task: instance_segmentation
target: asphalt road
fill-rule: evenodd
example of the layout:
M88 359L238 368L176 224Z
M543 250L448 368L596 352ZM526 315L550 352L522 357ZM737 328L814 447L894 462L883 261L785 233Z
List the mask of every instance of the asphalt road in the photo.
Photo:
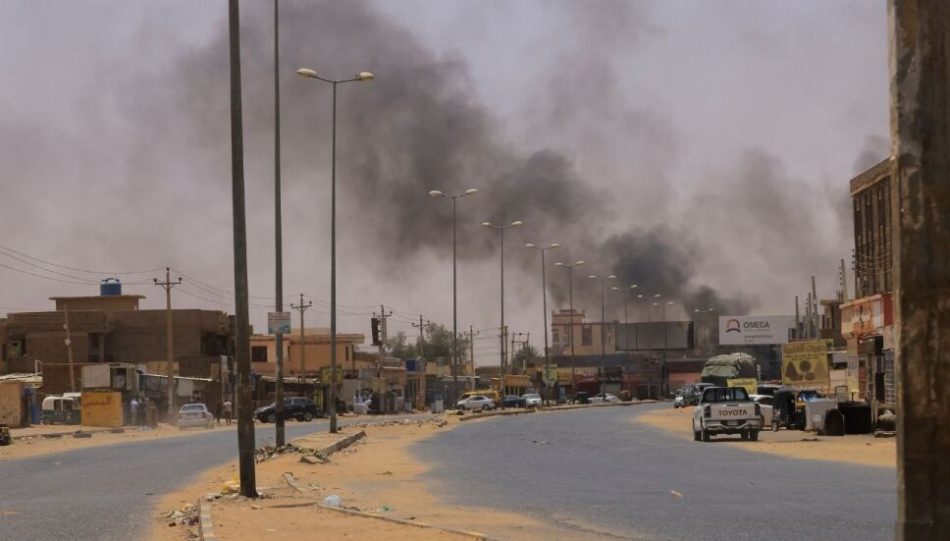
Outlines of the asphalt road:
M431 486L452 504L484 506L525 513L542 520L607 539L682 540L878 540L893 539L893 526L896 519L896 470L848 465L829 462L801 461L746 451L731 446L680 439L635 420L636 415L650 408L671 406L664 404L590 409L489 419L460 426L414 446L413 452L436 465L427 475ZM482 530L492 535L492 524L485 524Z
M237 458L237 431L199 432L193 435L87 448L22 459L0 462L0 540L68 540L125 541L139 539L152 523L151 509L162 496L179 488L203 471ZM323 420L309 423L287 422L288 439L327 429L327 422ZM258 446L274 437L274 425L256 425ZM363 418L352 422L367 422ZM348 424L344 418L340 425Z

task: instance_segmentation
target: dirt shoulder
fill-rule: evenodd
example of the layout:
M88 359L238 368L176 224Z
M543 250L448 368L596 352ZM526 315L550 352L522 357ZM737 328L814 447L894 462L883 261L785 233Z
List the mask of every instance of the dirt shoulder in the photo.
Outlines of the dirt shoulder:
M10 446L0 446L0 461L16 459L77 449L160 438L179 437L193 435L197 433L205 433L208 429L190 429L182 431L173 425L161 424L155 429L148 429L137 427L125 427L121 433L113 433L101 428L70 425L47 425L11 430L14 440ZM236 424L229 427L222 424L211 430L235 430ZM89 437L77 438L71 435L78 431L89 433ZM52 434L68 433L54 438Z
M783 429L777 432L760 431L758 442L742 441L735 437L723 436L712 440L751 451L804 460L819 460L880 467L896 467L896 438L876 438L870 435L851 435L836 437L818 436L813 433ZM647 412L636 417L636 422L643 422L685 439L692 439L691 424L694 407L676 409L670 407Z
M469 539L473 537L353 516L316 507L310 504L336 494L345 508L469 532L483 532L488 528L492 537L508 539L585 539L576 532L558 532L533 519L517 513L452 505L432 495L421 476L429 470L428 466L414 458L410 452L410 446L442 431L454 429L459 424L458 417L448 416L443 419L394 423L387 426L357 426L344 429L344 435L366 430L366 439L330 457L326 464L301 464L299 454L280 455L257 465L257 484L264 497L255 501L227 495L211 503L216 536L223 541L301 539L301 532L320 532L315 538L328 539L354 538L362 540L421 539ZM153 541L180 541L188 538L188 526L168 526L167 512L195 503L198 498L221 491L223 485L237 481L236 464L232 463L206 472L190 485L164 498L154 510L156 519L149 538ZM316 447L332 444L333 435L319 433L294 442ZM289 487L283 479L284 472L291 472L304 491L303 495Z

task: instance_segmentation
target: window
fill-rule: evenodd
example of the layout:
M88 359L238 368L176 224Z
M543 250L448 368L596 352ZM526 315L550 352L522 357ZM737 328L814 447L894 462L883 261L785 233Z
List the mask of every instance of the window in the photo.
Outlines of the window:
M593 340L592 339L592 329L591 325L582 325L582 346L588 346L592 345Z
M559 329L555 328L553 329L552 330L552 340L553 344L557 345L560 344L560 334Z
M268 362L267 347L265 346L252 346L251 351L251 361L257 363L264 363Z

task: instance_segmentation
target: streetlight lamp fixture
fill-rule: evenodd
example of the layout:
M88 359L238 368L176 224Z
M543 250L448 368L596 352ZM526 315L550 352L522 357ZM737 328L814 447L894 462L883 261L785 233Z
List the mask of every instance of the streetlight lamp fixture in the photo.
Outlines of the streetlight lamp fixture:
M455 194L446 194L440 190L429 190L428 195L432 198L439 198L450 199L452 202L452 232L453 254L453 336L452 359L453 391L453 397L452 404L454 405L457 399L458 391L458 338L457 315L457 236L456 232L457 212L457 199L475 194L479 191L474 188L470 188L461 193Z
M500 240L500 302L501 320L500 325L501 347L501 381L502 387L501 392L503 396L505 384L504 378L507 371L506 338L507 334L505 325L504 314L504 230L523 225L522 220L515 220L508 224L504 225L497 225L487 221L481 223L482 226L488 228L498 231Z
M330 352L331 377L330 388L330 402L328 410L330 417L329 430L332 434L337 432L336 391L337 356L337 341L336 322L337 316L336 289L336 157L336 145L337 87L341 84L359 81L367 82L375 78L372 73L364 71L349 79L336 80L322 77L315 70L308 68L302 68L295 71L299 76L324 82L332 85L332 119L331 136L332 142L331 161L331 274L330 295L331 299L330 316L330 333L331 337Z
M546 279L545 256L545 252L551 249L555 249L559 247L559 243L554 242L544 246L538 246L533 243L526 243L525 247L538 251L541 256L542 284L543 312L544 352L545 372L550 362L549 353L548 334L549 330L547 320L546 291Z
M615 275L604 276L593 275L589 275L589 278L600 282L602 302L602 309L600 330L602 351L601 364L601 379L600 394L605 393L606 365L606 343L605 298L605 285L607 281L616 279Z
M573 291L573 267L583 265L587 262L583 260L579 260L573 263L556 262L555 266L567 268L569 277L569 305L570 309L569 330L569 339L571 355L571 381L572 401L576 393L576 384L574 338L573 326L574 322Z
M625 344L629 349L629 330L628 307L628 303L631 293L639 286L636 284L630 284L625 287L614 286L611 289L615 291L620 291L624 292L624 328Z

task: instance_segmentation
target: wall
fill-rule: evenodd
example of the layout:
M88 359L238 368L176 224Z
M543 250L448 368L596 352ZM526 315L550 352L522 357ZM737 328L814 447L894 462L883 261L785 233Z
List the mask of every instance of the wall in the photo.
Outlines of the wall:
M21 421L23 417L22 404L23 383L19 382L0 382L0 424L5 424L10 427L16 428L21 426Z
M111 427L116 428L123 426L122 394L118 392L96 392L82 392L82 424L86 426Z
M55 303L56 311L64 311L67 306L70 311L95 310L111 312L120 311L138 310L140 300L146 297L139 295L119 295L117 296L98 296L76 297L55 297L51 298Z

